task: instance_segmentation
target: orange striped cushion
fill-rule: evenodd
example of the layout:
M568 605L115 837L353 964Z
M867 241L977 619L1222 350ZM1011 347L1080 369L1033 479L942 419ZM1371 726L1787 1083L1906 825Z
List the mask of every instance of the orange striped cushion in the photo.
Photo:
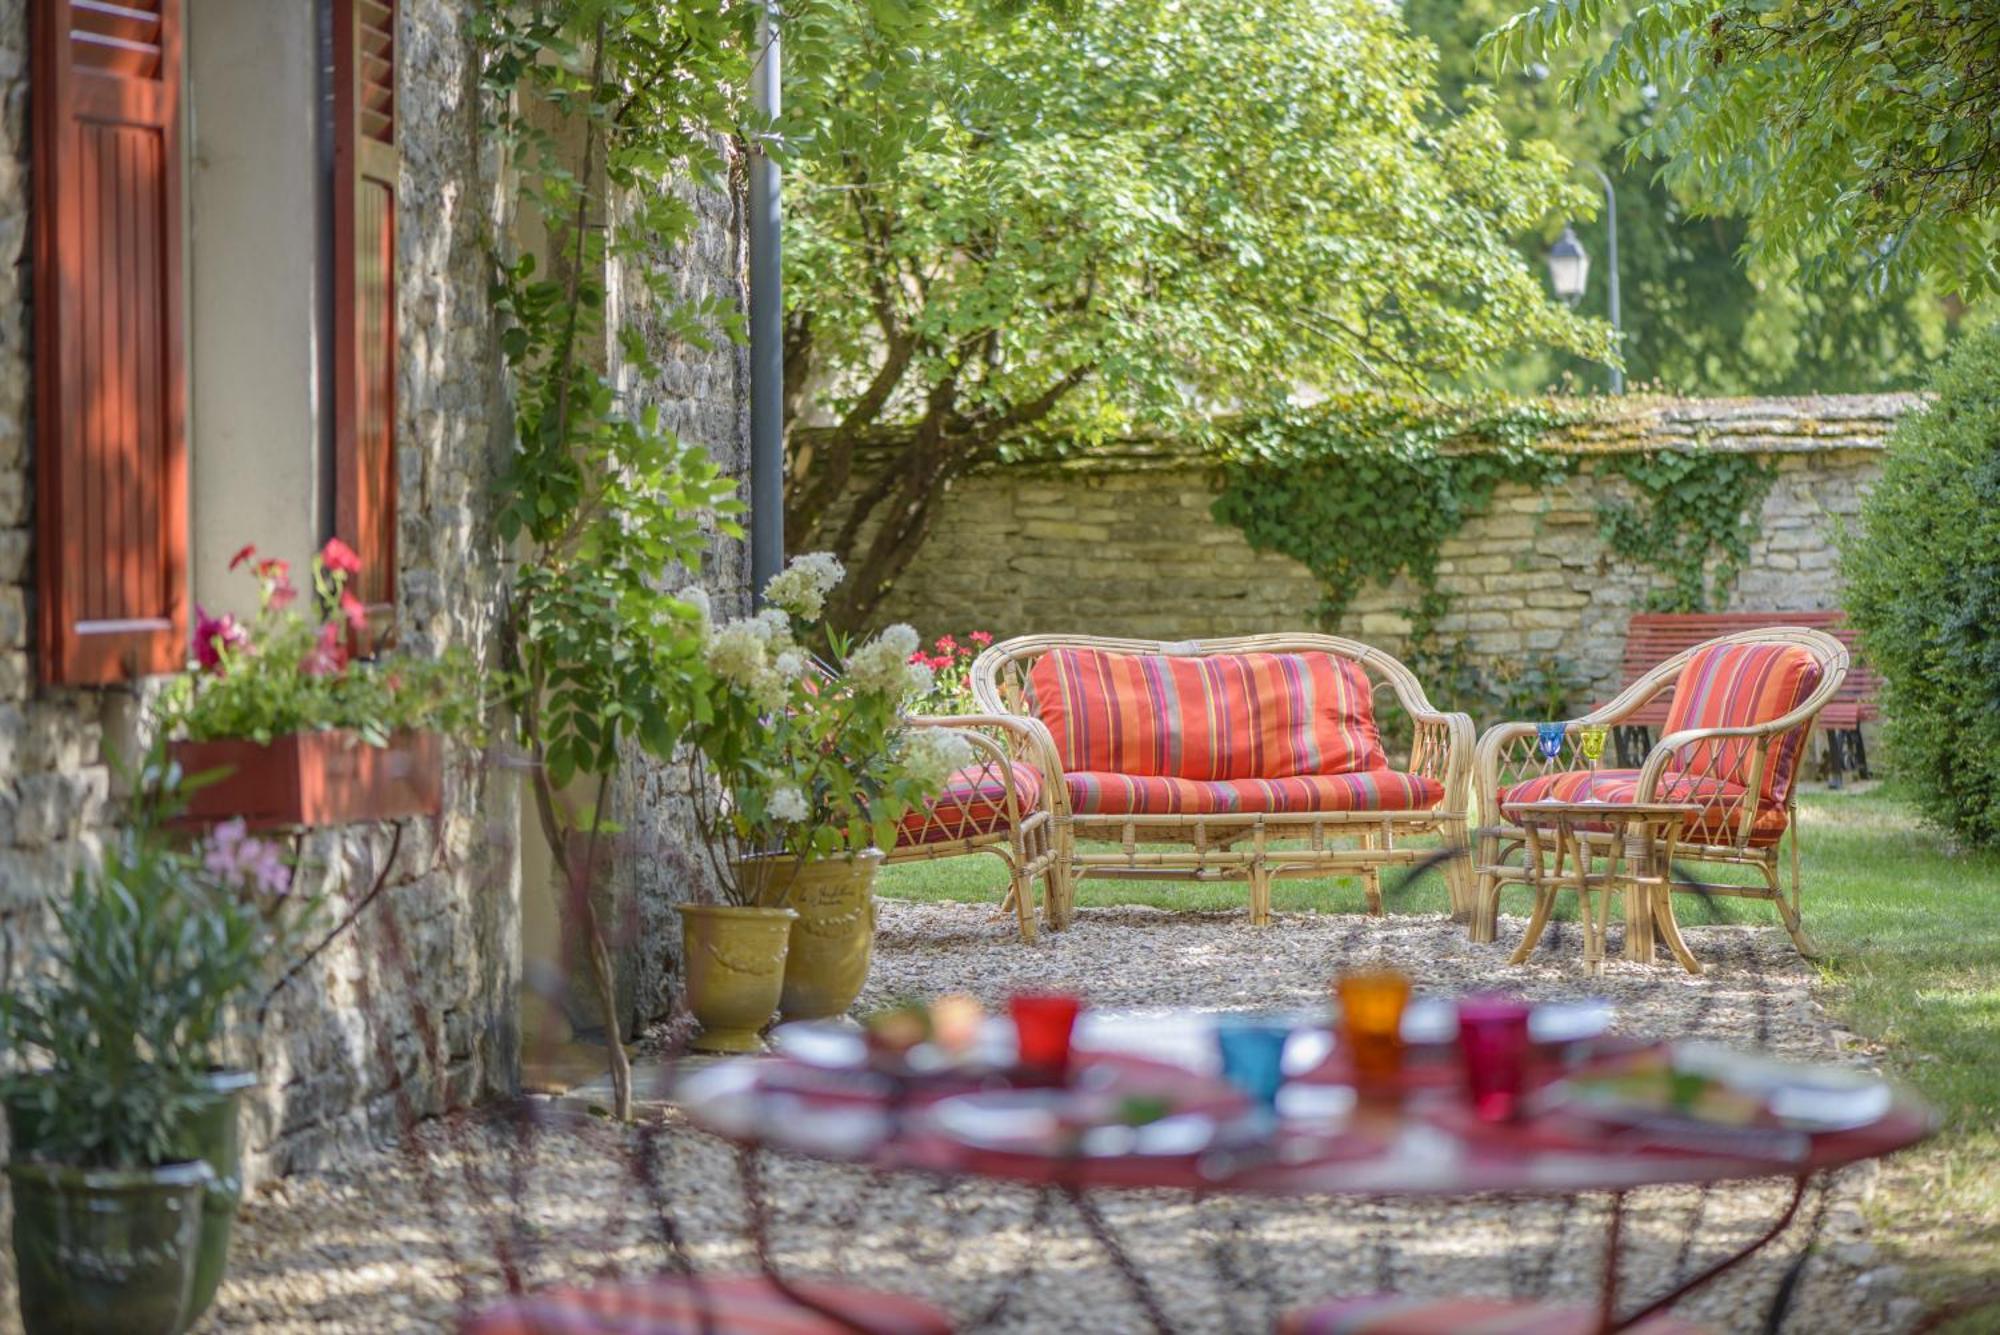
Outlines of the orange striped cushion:
M1709 645L1696 651L1677 679L1664 727L1666 734L1685 729L1753 726L1775 720L1796 709L1819 685L1823 671L1807 649L1789 643ZM1738 739L1714 739L1699 744L1676 762L1677 767L1743 784L1749 781L1755 749ZM1766 802L1784 803L1788 796L1807 728L1789 733L1775 745L1760 788Z
M1329 654L1250 654L1191 657L1124 654L1092 649L1055 649L1037 659L1030 676L1037 712L1052 734L1064 769L1211 781L1333 774L1388 768L1373 715L1370 681L1360 666Z
M1383 769L1334 775L1297 775L1280 778L1206 781L1160 776L1083 772L1065 775L1073 811L1077 814L1134 815L1241 813L1290 813L1423 810L1435 807L1443 798L1442 784L1423 776Z
M938 794L923 807L906 814L898 841L901 846L953 841L993 832L1006 826L1006 782L996 763L969 766L952 774ZM1023 818L1035 812L1041 800L1042 786L1039 774L1030 765L1015 763L1012 767L1018 813Z
M1686 826L1686 836L1714 844L1734 844L1745 789L1741 784L1670 771L1661 776L1653 801L1702 805L1702 809ZM1596 771L1581 770L1547 774L1501 789L1498 796L1502 805L1552 800L1567 802L1591 800L1627 804L1636 801L1638 769L1608 769ZM1787 825L1787 812L1783 804L1761 803L1753 820L1749 846L1766 847L1779 841Z
M702 1276L697 1283L677 1276L587 1288L556 1288L501 1303L461 1322L461 1335L705 1335L843 1335L856 1327L883 1335L949 1335L953 1328L950 1317L932 1306L908 1297L816 1282L799 1282L794 1286L812 1300L849 1318L845 1323L795 1303L760 1275Z
M1287 1313L1279 1323L1279 1335L1590 1335L1601 1328L1597 1311L1590 1307L1549 1305L1480 1298L1432 1298L1381 1295L1340 1299ZM1703 1335L1703 1329L1669 1315L1659 1315L1632 1327L1630 1335Z

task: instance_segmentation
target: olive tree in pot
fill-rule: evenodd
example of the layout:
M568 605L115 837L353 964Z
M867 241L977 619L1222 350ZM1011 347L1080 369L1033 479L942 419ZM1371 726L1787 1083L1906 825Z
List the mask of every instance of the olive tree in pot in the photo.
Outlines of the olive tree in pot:
M313 915L316 904L291 893L292 873L277 847L228 824L191 848L164 829L178 773L156 761L143 772L128 826L107 838L97 864L82 868L51 906L54 931L25 979L0 998L0 1037L21 1068L0 1083L9 1128L13 1231L22 1321L29 1334L112 1330L134 1335L182 1332L209 1306L220 1280L239 1191L238 1100L254 1078L217 1065L229 1046L231 1019Z
M796 558L768 583L760 613L715 627L705 615L695 626L709 673L687 715L702 777L692 791L723 903L682 905L688 1002L702 1028L694 1046L707 1050L753 1051L774 1009L787 1021L844 1014L866 982L875 923L873 877L906 814L933 796L952 771L970 760L969 745L955 733L905 728L900 711L932 691L932 670L917 658L918 636L907 626L893 626L859 646L829 632L830 658L817 661L796 638L812 630L843 571L834 557L821 553ZM698 588L680 597L704 606Z

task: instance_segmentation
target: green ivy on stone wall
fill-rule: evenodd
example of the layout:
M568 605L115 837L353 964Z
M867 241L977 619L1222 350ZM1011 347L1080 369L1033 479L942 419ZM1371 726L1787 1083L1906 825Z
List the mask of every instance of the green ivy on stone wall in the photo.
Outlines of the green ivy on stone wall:
M1611 550L1622 558L1667 574L1673 587L1648 594L1647 610L1667 612L1705 612L1725 597L1747 559L1756 519L1776 477L1776 466L1753 454L1699 449L1651 451L1603 456L1600 467L1606 474L1624 478L1638 493L1637 503L1609 501L1599 507L1599 533Z
M1314 613L1321 627L1333 630L1359 588L1370 578L1383 584L1404 573L1429 595L1436 595L1436 568L1441 544L1487 506L1502 480L1545 487L1575 472L1575 456L1551 452L1540 444L1547 435L1586 418L1582 406L1539 400L1487 399L1436 404L1374 396L1347 396L1246 421L1227 435L1214 517L1239 529L1254 549L1285 554L1305 565L1318 579L1322 595ZM1432 615L1416 614L1430 622L1443 610L1438 597L1426 597Z

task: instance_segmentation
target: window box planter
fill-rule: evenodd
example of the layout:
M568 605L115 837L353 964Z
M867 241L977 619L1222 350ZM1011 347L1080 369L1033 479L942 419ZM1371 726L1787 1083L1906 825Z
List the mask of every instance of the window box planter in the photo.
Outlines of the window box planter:
M374 747L347 730L288 734L265 743L242 740L170 743L171 758L190 776L225 769L221 778L189 794L181 822L204 825L242 817L250 827L324 826L439 814L442 796L441 738L434 732L395 733L386 747Z

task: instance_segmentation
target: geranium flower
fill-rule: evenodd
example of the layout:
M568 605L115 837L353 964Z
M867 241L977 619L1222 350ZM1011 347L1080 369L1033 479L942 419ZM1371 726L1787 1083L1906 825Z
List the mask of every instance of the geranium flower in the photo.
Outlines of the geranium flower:
M250 639L247 629L227 612L216 618L197 603L194 648L197 665L202 671L222 671L226 651L237 652L248 651Z
M343 589L339 599L340 608L349 626L358 633L366 630L368 619L366 607L352 591Z
M263 586L263 599L264 605L275 610L282 610L296 599L297 591L290 579L290 566L288 561L276 558L268 558L257 563L255 571Z
M345 669L347 661L346 649L340 638L340 626L330 622L322 625L315 647L306 655L301 664L301 670L306 676L323 677L336 675Z
M968 638L976 645L983 648L991 645L994 638L991 633L983 631L971 631Z
M326 569L351 575L360 572L361 562L357 554L340 537L329 538L321 551L320 558Z
M236 552L229 563L228 570L233 571L246 562L250 560L255 556L256 550L253 544L246 544Z

